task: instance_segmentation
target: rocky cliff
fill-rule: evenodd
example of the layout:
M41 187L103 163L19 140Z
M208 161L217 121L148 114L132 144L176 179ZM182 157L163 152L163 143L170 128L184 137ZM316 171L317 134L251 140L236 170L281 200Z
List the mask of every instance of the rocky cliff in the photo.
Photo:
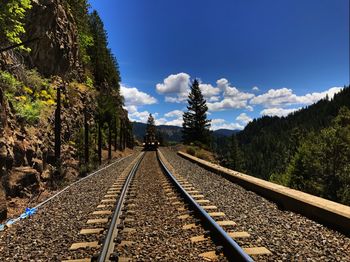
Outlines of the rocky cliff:
M54 131L55 90L58 86L62 86L62 160L64 169L60 170L62 176L69 180L73 180L79 175L79 166L76 141L83 124L83 111L85 107L89 110L93 111L94 92L85 85L72 82L72 79L79 79L81 75L81 70L78 57L77 29L73 18L64 2L60 0L42 0L33 2L33 8L27 13L26 24L26 39L39 39L29 44L31 52L27 53L10 51L0 54L2 68L3 72L9 72L18 80L8 79L10 74L5 74L0 82L0 221L6 218L8 201L11 200L12 205L16 205L12 198L21 197L31 198L52 185L52 175L54 171ZM25 118L29 118L34 113L39 117L29 125ZM29 68L35 68L35 73L28 76ZM31 103L26 102L31 99Z
M31 50L26 59L29 67L33 68L37 68L39 72L45 76L58 75L65 78L70 77L75 77L79 76L80 66L79 64L77 30L72 15L66 7L64 1L58 0L43 0L39 1L34 1L32 9L28 12L26 26L26 39L39 39L27 45Z

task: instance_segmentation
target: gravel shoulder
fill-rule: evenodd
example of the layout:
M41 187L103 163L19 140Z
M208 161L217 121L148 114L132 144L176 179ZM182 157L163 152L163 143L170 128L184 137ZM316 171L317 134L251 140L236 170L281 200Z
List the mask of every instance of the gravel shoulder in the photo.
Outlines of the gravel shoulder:
M71 244L77 240L79 231L85 224L89 215L96 207L103 197L110 186L114 181L138 154L136 153L131 156L117 163L82 181L73 185L67 190L40 208L36 214L31 218L22 221L0 234L0 261L61 261L64 257Z
M195 185L206 197L231 219L237 223L237 231L247 231L252 236L244 240L236 241L243 247L248 247L256 245L263 246L269 249L274 255L254 258L258 261L350 261L350 239L342 234L317 223L296 213L280 210L275 203L269 201L264 198L233 183L220 176L178 156L175 151L168 148L162 148L161 151L167 159L173 166L179 174Z

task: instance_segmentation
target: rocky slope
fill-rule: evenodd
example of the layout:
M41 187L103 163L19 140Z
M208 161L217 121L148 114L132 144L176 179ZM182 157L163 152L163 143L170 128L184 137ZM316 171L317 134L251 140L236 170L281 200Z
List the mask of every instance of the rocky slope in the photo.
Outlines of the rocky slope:
M61 186L74 180L79 176L79 160L82 150L84 110L87 110L90 126L94 125L93 115L96 98L96 90L89 85L82 83L82 68L79 56L78 34L74 19L64 0L37 0L32 2L33 6L27 13L26 22L26 34L25 39L37 39L29 44L30 52L19 52L12 50L0 53L0 198L0 222L8 217L8 207L12 216L12 209L18 209L18 203L13 199L26 198L30 199L46 190ZM52 177L55 172L54 141L54 128L56 101L56 88L61 86L62 102L62 128L61 135L62 145L61 150L62 170L60 170L61 181L54 183ZM90 137L91 141L97 138Z

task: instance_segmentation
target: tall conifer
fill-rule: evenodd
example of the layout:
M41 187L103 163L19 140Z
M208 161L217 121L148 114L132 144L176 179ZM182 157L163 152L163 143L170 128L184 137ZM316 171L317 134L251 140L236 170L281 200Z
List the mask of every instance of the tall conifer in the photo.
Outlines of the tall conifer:
M208 145L210 138L209 132L210 122L207 118L207 112L208 108L206 104L206 100L204 99L200 89L198 80L196 78L192 84L190 93L188 97L188 105L187 107L188 111L183 114L183 141L186 145L192 142L199 142L205 145Z

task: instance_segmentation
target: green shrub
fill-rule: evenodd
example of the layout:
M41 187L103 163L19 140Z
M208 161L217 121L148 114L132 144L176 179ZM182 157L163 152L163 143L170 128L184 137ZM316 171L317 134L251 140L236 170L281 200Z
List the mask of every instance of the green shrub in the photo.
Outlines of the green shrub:
M18 103L13 103L15 109L18 115L19 116L23 118L27 123L32 125L37 124L40 118L40 114L45 104L41 101L37 101L31 102L33 101L23 100L22 99L19 101L16 102Z
M35 70L26 70L25 74L25 78L23 81L24 85L28 87L32 90L34 94L42 90L48 90L49 88L49 80L44 78Z
M8 72L2 71L0 71L0 85L2 85L4 87L5 91L9 92L14 93L19 91L23 85L21 82L16 79L13 75Z
M193 147L188 147L186 150L187 153L191 155L195 156L196 152L195 148Z
M210 160L208 156L205 152L201 151L198 151L196 155L196 157L197 157L204 160L209 161Z

